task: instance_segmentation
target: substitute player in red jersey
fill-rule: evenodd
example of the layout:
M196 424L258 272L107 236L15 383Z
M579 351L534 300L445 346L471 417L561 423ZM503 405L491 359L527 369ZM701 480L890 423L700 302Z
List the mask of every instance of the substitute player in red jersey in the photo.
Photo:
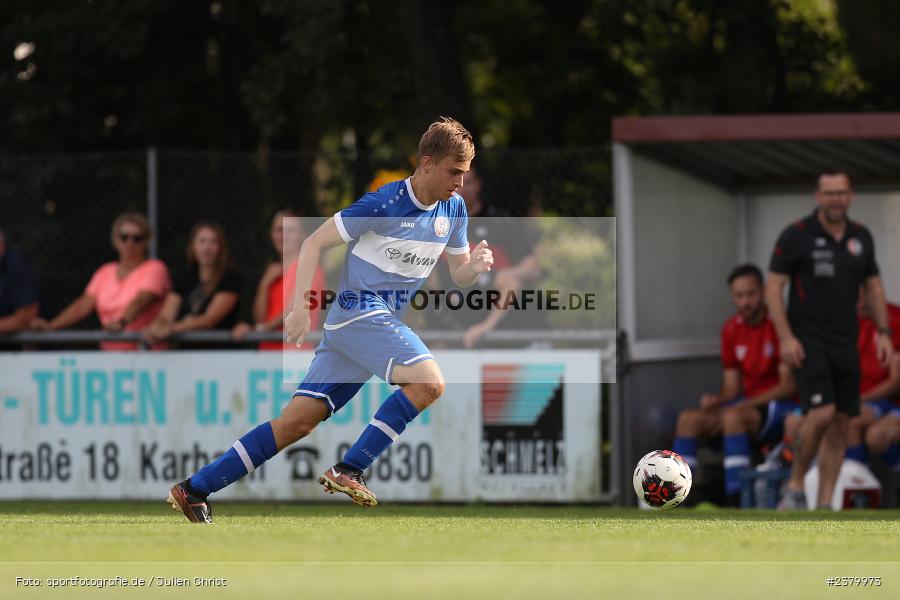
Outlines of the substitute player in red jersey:
M785 415L797 409L794 394L794 385L790 369L780 361L777 335L769 318L763 298L763 279L761 271L754 265L747 264L736 267L729 275L728 282L736 313L723 326L721 332L722 386L719 393L702 395L699 408L682 411L678 419L673 450L681 455L694 470L697 466L697 440L723 436L726 495L731 503L736 502L740 487L738 472L750 465L751 436L764 443L774 443L782 438Z
M847 457L867 464L869 457L866 445L867 431L878 422L885 421L879 429L884 429L893 421L900 423L900 405L897 398L900 393L900 307L887 303L889 327L895 352L887 366L880 363L878 357L878 327L870 317L864 288L861 288L857 307L859 330L857 346L860 357L860 391L861 413L849 422ZM873 437L873 454L883 454L891 443L883 444L884 432L876 431ZM892 456L883 457L892 468Z

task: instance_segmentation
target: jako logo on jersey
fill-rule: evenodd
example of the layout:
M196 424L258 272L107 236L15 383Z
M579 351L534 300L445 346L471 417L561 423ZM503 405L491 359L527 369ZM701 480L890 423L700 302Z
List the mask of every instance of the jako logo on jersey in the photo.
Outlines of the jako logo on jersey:
M385 250L385 254L388 259L392 260L396 259L400 257L401 253L400 251L394 248L388 248Z
M735 348L735 354L738 360L739 361L743 361L747 354L748 347L744 345L736 345Z
M415 223L413 222L401 222L400 227L403 228L413 228L415 227Z
M442 238L447 236L449 232L450 228L450 223L448 218L444 216L438 216L434 222L434 231L437 236Z
M418 257L415 253L408 252L403 255L402 262L412 264L418 266L430 266L435 264L437 259L435 258L422 257Z

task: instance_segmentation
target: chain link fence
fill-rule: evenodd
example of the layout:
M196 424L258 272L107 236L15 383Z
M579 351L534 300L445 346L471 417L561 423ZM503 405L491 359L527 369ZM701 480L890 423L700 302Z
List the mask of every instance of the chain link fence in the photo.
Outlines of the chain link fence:
M175 275L184 269L187 239L192 226L199 220L216 220L225 227L232 256L244 275L243 314L247 314L256 283L267 262L278 259L268 237L272 215L281 208L292 208L307 216L328 216L359 197L383 169L399 176L413 172L410 157L387 160L382 156L297 153L221 153L149 150L106 154L0 156L0 228L6 231L8 243L31 261L39 272L44 316L54 315L82 292L93 272L103 263L117 259L110 242L110 227L116 215L127 210L155 213L157 254ZM482 150L474 163L483 181L482 199L490 205L507 210L511 215L612 216L612 202L609 147L531 150ZM95 321L85 323L86 328L97 326Z

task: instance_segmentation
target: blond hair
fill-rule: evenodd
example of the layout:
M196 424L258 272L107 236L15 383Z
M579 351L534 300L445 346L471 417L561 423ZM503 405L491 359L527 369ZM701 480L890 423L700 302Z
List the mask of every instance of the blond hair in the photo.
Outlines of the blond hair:
M149 222L143 214L135 212L126 212L117 216L113 223L111 230L111 240L115 245L115 240L121 226L126 223L132 224L138 228L145 241L149 241L152 233Z
M438 121L433 122L422 136L419 143L417 153L417 161L421 162L422 158L427 155L432 157L436 162L447 156L453 156L460 161L471 161L475 155L475 149L472 135L463 125L454 119L447 117L441 117Z

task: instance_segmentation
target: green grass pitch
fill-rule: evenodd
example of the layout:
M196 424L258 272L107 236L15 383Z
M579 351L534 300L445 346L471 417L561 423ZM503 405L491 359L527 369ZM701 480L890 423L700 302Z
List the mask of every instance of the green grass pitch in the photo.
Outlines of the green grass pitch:
M705 512L689 509L658 512L583 506L449 506L385 505L368 511L348 504L260 504L216 503L213 527L195 526L162 503L0 502L0 598L56 597L113 598L318 598L322 597L395 598L685 598L755 599L855 597L900 598L900 512L791 513L726 510ZM50 589L49 579L80 578L143 578L145 586L94 588L80 585ZM881 586L827 586L828 577L881 577ZM26 586L15 578L40 578L42 586ZM180 579L190 583L189 589L173 586ZM222 577L227 586L209 585Z

